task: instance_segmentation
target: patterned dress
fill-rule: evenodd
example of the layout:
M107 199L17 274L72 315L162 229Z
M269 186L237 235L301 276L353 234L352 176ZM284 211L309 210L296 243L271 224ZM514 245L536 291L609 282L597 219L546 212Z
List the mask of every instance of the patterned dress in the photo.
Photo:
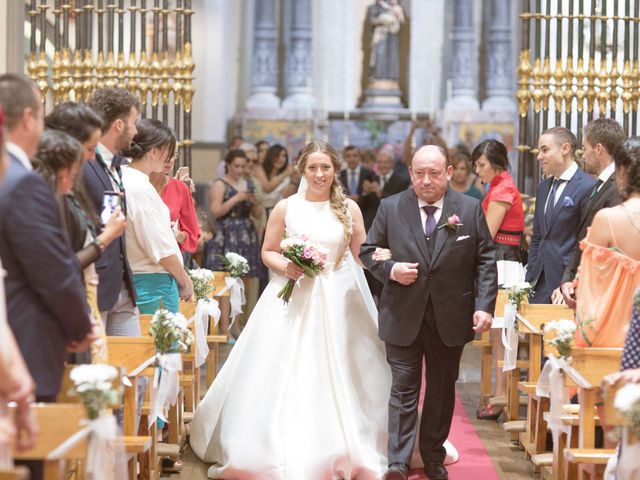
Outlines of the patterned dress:
M621 370L633 369L640 368L640 288L635 293L634 298L633 311L631 323L626 339L621 362Z
M205 244L205 251L204 268L210 269L214 271L220 271L224 269L221 260L218 256L231 252L241 255L246 258L250 266L249 277L258 277L260 273L260 247L255 226L250 217L252 204L246 200L238 203L223 217L217 219L215 236ZM218 179L225 184L223 203L238 193L236 189L223 179Z

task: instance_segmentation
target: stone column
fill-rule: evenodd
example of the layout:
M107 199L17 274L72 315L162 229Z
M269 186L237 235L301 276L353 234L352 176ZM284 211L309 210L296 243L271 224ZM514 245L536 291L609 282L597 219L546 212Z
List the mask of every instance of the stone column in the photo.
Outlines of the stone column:
M445 110L479 110L479 104L477 98L477 52L475 42L475 36L473 18L474 0L454 0L454 22L452 34L452 47L453 47L451 68L449 78L451 82L451 97L445 105Z
M516 107L513 93L515 81L514 74L515 68L512 59L511 0L491 0L490 7L490 23L488 36L487 55L488 60L485 72L487 88L487 97L482 106L483 110L494 111L515 111Z
M296 109L309 109L314 106L314 100L312 84L313 66L312 25L312 15L311 0L294 0L291 4L290 21L288 26L290 42L287 55L286 72L286 96L282 107Z
M251 75L251 94L245 105L249 109L271 109L279 107L280 101L276 94L278 83L278 37L276 29L276 7L275 0L255 0L253 53Z

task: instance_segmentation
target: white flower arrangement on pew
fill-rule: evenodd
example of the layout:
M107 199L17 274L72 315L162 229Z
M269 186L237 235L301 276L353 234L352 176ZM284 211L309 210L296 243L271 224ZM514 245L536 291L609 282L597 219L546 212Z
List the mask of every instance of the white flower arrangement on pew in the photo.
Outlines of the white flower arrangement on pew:
M571 356L574 336L576 329L575 321L564 319L559 320L551 321L545 324L544 329L544 333L555 333L554 337L550 339L544 339L548 344L556 348L560 356L568 360Z
M626 383L617 393L614 402L614 407L620 411L630 424L628 428L636 437L640 437L640 384L630 383Z
M505 285L505 287L508 291L508 299L509 303L515 305L517 308L522 302L522 301L532 293L534 287L528 282L519 282L509 285Z
M248 260L243 256L233 252L227 252L224 256L220 255L221 260L223 264L225 271L229 272L230 276L236 278L241 277L247 274L250 270L250 266Z
M155 341L156 349L159 354L182 353L187 352L193 340L193 336L187 324L187 321L183 315L179 313L172 313L165 309L158 309L155 313L151 322L151 327L150 332Z
M215 274L210 270L202 268L187 270L187 272L193 284L196 301L201 300L209 300L209 296L214 290L212 283Z
M114 366L103 364L83 364L73 368L70 373L70 377L75 386L69 393L80 398L86 409L87 413L87 417L91 420L97 419L103 409L118 402L120 395L120 388L113 388L113 382L118 376L118 371Z

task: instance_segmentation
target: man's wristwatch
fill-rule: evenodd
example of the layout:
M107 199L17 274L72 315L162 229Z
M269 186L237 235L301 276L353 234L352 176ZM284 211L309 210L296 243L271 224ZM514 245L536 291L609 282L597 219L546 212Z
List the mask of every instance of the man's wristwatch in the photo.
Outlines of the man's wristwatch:
M103 242L97 237L95 238L94 239L93 244L97 247L101 254L105 249L106 248Z

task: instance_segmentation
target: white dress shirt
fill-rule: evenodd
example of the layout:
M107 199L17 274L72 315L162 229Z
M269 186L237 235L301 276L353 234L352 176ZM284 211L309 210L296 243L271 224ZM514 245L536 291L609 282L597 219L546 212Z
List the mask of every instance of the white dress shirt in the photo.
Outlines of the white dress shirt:
M603 182L598 186L598 191L601 189L605 182L607 182L612 175L614 174L615 170L615 162L612 161L600 174L597 178Z
M555 195L554 204L555 205L561 197L563 191L568 183L576 173L578 169L578 164L574 161L558 178L565 181L561 182L557 187ZM551 188L545 204L545 213L549 201L549 197L551 192Z
M114 180L118 178L118 172L113 168L111 168L111 165L114 155L109 149L99 142L96 148L97 152L105 163L110 173L109 175L110 181L113 187L113 190L119 192L120 190L118 183Z
M172 231L169 210L149 180L148 175L134 168L122 166L123 180L127 195L127 220L125 233L126 237L127 256L133 273L168 273L159 263L160 259L176 255L182 264L182 256L177 242Z
M6 145L8 153L9 153L16 157L25 168L29 171L33 170L31 163L27 154L21 147L16 144L12 142L7 142Z

